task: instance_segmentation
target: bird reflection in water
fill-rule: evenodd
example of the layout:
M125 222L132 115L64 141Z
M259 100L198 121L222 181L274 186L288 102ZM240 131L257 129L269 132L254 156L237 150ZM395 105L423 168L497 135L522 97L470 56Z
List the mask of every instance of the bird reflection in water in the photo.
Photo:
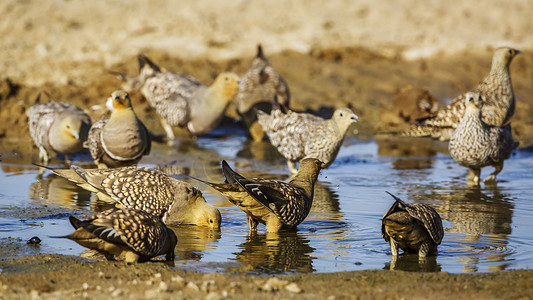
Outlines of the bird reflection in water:
M219 230L210 230L196 226L184 225L179 226L169 226L175 233L178 239L178 242L175 249L176 256L175 260L190 260L199 261L203 257L202 253L209 249L215 248L216 244L221 237L221 234Z
M381 156L386 156L397 157L393 163L393 168L399 170L408 170L412 169L423 170L433 168L434 162L432 158L436 156L438 152L448 153L447 144L427 139L405 138L398 138L390 137L386 139L377 139L378 149L378 154Z
M385 267L382 269L393 270L397 270L415 272L441 272L441 265L437 263L437 255L430 255L426 257L420 257L416 254L410 253L404 253L397 256L392 256L390 263L385 263Z
M262 274L277 274L294 272L297 273L307 273L315 271L312 265L312 260L315 259L311 255L315 249L309 245L309 240L300 235L295 229L291 230L283 230L277 233L252 233L248 235L246 242L238 246L242 251L236 254L235 260L243 264L242 266L227 269L231 272Z
M509 266L508 256L512 256L513 252L508 250L509 236L512 232L512 222L514 206L512 197L508 194L502 192L503 188L496 186L492 186L488 188L472 187L466 187L462 185L453 186L442 193L431 195L429 198L442 204L434 207L444 219L451 223L451 227L446 229L447 232L461 234L456 242L462 249L455 254L463 261L463 272L474 272L478 271L478 265L487 261L500 262L491 265L487 271L503 271ZM438 190L430 186L420 186L419 195L413 195L413 199L429 197L424 191Z
M91 193L64 178L51 173L47 176L43 178L42 177L38 177L37 181L31 184L28 193L30 199L40 201L44 203L52 203L71 208L76 208L89 207L91 200Z

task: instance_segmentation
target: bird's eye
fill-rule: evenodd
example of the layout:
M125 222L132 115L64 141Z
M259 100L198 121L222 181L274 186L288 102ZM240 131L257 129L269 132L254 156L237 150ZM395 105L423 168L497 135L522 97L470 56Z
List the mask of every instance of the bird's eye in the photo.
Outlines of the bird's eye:
M211 223L214 223L213 219L209 219L210 224Z
M511 48L510 50L509 48L508 53L512 55L513 54L513 50Z
M344 113L341 112L340 115L340 117L344 117Z
M473 97L469 97L468 101L469 99L469 102L473 102L474 100L474 98Z

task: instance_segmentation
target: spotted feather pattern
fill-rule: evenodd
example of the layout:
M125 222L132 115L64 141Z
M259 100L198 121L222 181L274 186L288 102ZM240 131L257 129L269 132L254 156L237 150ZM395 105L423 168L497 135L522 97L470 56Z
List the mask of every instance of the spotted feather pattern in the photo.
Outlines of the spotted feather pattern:
M332 119L326 120L314 115L289 111L285 114L279 108L275 108L270 115L259 111L258 118L258 122L269 137L270 141L287 160L296 162L304 158L316 158L323 162L326 167L330 165L336 157L344 139L347 130L350 124L355 122L355 116L350 109L344 108L336 110Z
M153 169L141 167L129 167L117 169L101 170L96 169L90 170L85 170L74 166L75 171L90 184L112 198L126 208L137 209L150 213L164 220L175 201L176 195L179 191L181 192L195 189L186 183L170 177L164 173ZM179 203L175 205L184 205Z
M458 126L451 137L449 145L450 154L457 163L470 168L477 169L487 166L497 164L510 157L511 153L519 144L513 140L510 124L504 127L489 125L482 120L482 110L478 107L471 105L467 110ZM481 99L479 93L467 93L467 95Z
M388 217L399 212L406 212L412 218L420 222L415 225L415 221L409 218L402 218L404 223L412 223L413 226L417 226L417 224L422 224L422 225L430 236L433 244L429 248L435 247L441 243L444 236L444 232L440 215L431 206L420 203L408 203L403 201L394 195L389 193L395 200L395 202L383 216L381 229L383 238L389 242L391 237L387 234L385 223Z
M108 242L117 244L121 244L126 246L146 259L160 255L165 254L168 250L170 239L167 227L160 219L142 210L126 209L110 209L85 220L80 223L79 226L92 233L99 238Z
M190 101L194 101L195 97L206 91L207 87L195 79L187 75L175 74L166 72L156 73L153 77L147 78L141 90L151 106L155 108L157 113L167 121L172 126L185 126L191 119Z

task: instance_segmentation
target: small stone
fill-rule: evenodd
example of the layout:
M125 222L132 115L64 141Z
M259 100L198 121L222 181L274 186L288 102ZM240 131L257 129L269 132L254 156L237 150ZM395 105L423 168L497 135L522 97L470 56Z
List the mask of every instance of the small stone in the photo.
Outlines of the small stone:
M223 298L218 294L219 293L214 292L210 292L206 297L205 299L208 300L219 300Z
M292 293L301 293L302 291L298 286L296 283L291 283L286 286L285 287L286 290Z
M161 281L158 288L160 291L164 292L168 291L168 285L163 281Z
M198 286L194 283L192 282L188 282L188 285L187 283L186 288L194 291L198 291L200 290Z
M111 295L113 296L111 297L120 297L124 295L124 291L120 289L117 289L113 291Z
M88 283L83 283L82 286L83 290L87 290L89 287Z
M157 273L153 275L155 276L153 277L157 278L161 278L162 277L161 273Z
M100 271L98 274L98 277L102 279L106 278L105 277L105 274L104 273Z
M213 280L207 280L202 283L201 290L204 292L208 292L212 289L209 287L214 286L215 286L215 281Z

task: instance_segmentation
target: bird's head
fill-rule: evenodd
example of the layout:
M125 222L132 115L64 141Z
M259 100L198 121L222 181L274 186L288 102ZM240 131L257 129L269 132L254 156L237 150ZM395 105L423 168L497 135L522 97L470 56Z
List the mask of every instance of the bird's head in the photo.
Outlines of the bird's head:
M471 109L480 110L483 105L483 102L481 94L477 92L467 92L465 95L465 104L467 109Z
M107 108L112 111L117 110L119 110L132 107L131 106L131 101L129 96L127 92L121 90L117 90L112 93L111 97L108 98L106 104Z
M234 73L220 73L217 77L212 85L217 91L221 93L223 99L228 103L232 101L238 90L239 86L239 76Z
M354 113L351 109L347 108L341 108L334 111L333 119L337 125L341 134L345 134L351 124L356 123L357 123L358 119L358 116L354 114Z

